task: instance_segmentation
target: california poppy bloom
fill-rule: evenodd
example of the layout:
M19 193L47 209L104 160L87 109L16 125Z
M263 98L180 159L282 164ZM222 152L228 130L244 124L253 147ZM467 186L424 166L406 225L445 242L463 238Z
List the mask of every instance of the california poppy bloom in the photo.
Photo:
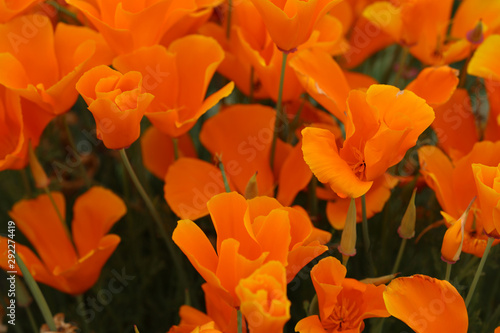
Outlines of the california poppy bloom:
M472 168L476 185L478 197L478 201L481 211L482 222L485 233L491 237L500 238L500 190L498 186L500 179L500 164L497 166L487 166L480 164L472 164Z
M433 121L434 115L432 108L427 105L424 100L409 91L401 91L395 87L383 85L373 85L365 92L354 90L350 92L347 102L346 139L342 147L338 150L334 135L327 130L309 127L303 130L303 151L305 160L318 180L329 185L335 193L343 197L358 197L366 193L371 187L375 179L384 174L389 167L401 161L407 150L415 144L418 137Z
M433 189L443 212L444 222L448 227L463 214L473 197L478 196L472 167L472 163L479 163L488 166L494 166L500 164L500 142L481 141L475 144L469 153L455 160L451 160L439 148L432 146L422 146L418 151L420 166L420 171L429 187ZM478 209L478 199L472 204L464 229L464 238L462 251L481 257L486 247L487 237L483 232L484 228L482 214L482 210ZM493 244L498 244L500 240L496 240Z
M233 91L234 83L230 82L218 91L205 98L209 83L217 67L224 57L224 52L217 42L211 38L199 35L190 35L174 41L168 48L158 45L141 49L129 54L117 57L113 62L113 66L121 72L138 71L143 75L143 87L145 91L155 96L155 98L145 114L155 127L172 137L177 137L187 132L204 113ZM198 56L203 53L203 57Z
M145 111L155 96L145 92L142 86L142 77L141 73L132 71L123 74L103 65L94 68L85 73L77 83L76 88L83 97L94 117L96 122L97 137L104 142L105 146L110 149L120 149L129 147L140 135L140 123Z
M468 74L473 75L487 79L496 81L500 81L500 70L497 59L500 53L499 51L500 39L500 35L491 35L479 46L469 62L467 69Z
M308 40L316 24L335 4L337 0L313 0L309 1L289 0L285 1L269 0L251 0L261 15L265 23L271 37L279 49L286 52L292 52L300 45Z
M410 277L403 277L394 279L387 287L383 294L384 301L388 312L393 316L404 322L409 326L417 333L434 333L450 331L460 333L466 333L468 326L468 319L467 310L464 301L456 289L448 281L440 280L424 275L414 275Z
M325 333L348 332L361 332L364 328L364 319L375 317L389 317L382 296L385 289L385 285L376 286L372 284L368 284L349 278L345 278L347 270L336 258L328 257L319 261L311 270L311 278L317 295L319 311L319 316L315 315L307 317L298 322L295 328L295 332L305 333L310 332Z
M249 332L255 333L282 332L285 324L290 318L290 309L291 303L288 299L286 293L287 289L286 270L282 263L278 261L271 261L256 269L248 278L241 279L235 290L240 302L240 310L246 320Z
M296 274L306 263L325 251L327 247L323 245L330 239L331 234L314 228L305 211L301 209L284 207L278 203L275 199L267 197L258 197L248 200L236 192L217 194L207 204L217 235L217 245L215 250L207 237L195 223L189 220L180 220L172 236L174 242L178 245L211 288L215 288L220 300L223 300L232 307L238 306L240 302L235 291L240 280L246 278L265 263L270 261L277 260L286 266L286 279L289 283ZM282 235L277 239L276 234Z
M100 272L104 264L112 254L120 241L120 237L113 234L107 234L111 228L126 212L126 206L120 198L110 191L101 187L92 187L75 201L73 209L72 235L74 246L67 235L47 195L41 195L34 199L22 200L14 205L9 214L37 252L38 256L29 248L18 243L15 250L22 258L30 272L37 281L48 285L63 292L74 295L80 294L92 287L99 277ZM66 209L64 196L58 192L53 192L52 196L64 219ZM8 268L6 253L0 262L0 266L5 270L13 270ZM7 253L7 237L0 237L0 242ZM44 224L38 223L42 217ZM16 266L17 272L21 270Z
M3 65L0 71L0 84L16 92L23 97L37 104L47 112L54 115L58 115L67 112L76 101L78 96L75 85L82 74L93 67L98 65L111 63L112 53L100 35L89 28L69 25L62 23L57 24L55 31L48 17L43 15L35 14L16 18L5 24L0 24L0 59ZM29 38L25 38L25 31L31 24L36 33Z

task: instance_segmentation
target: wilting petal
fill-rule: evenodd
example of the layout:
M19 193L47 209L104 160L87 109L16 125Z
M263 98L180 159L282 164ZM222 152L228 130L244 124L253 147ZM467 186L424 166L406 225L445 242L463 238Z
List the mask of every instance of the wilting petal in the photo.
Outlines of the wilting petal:
M463 333L467 332L468 324L468 316L464 301L458 292L449 282L433 278L423 275L415 275L411 277L396 278L388 285L384 295L384 301L390 314L404 322L418 333L424 332L429 333L451 331L459 333Z
M79 257L84 257L91 251L97 248L102 238L108 233L111 228L120 218L124 216L127 210L123 201L115 194L109 190L101 187L93 187L80 196L75 202L73 209L74 215L73 214L72 232L74 241L79 253Z
M366 193L372 185L373 181L362 181L356 176L351 168L339 155L335 140L335 136L330 131L322 129L309 127L302 130L303 140L302 148L304 155L304 159L320 182L329 184L333 191L340 195L352 197L358 197Z
M413 92L420 97L426 100L428 104L433 106L440 105L448 101L451 97L459 82L457 70L447 66L441 66L437 67L427 67L420 72L416 79L411 82L405 89Z
M225 188L221 172L218 168L211 164L204 161L193 158L180 158L171 165L165 178L165 184L164 191L166 200L172 210L178 216L184 219L190 219L195 220L208 214L207 202L215 195L225 192Z

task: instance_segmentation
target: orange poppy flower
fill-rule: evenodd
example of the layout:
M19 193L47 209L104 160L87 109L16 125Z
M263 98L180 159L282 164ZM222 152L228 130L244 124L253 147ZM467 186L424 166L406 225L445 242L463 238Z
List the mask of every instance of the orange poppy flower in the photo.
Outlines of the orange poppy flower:
M483 26L483 35L486 36L490 34L498 34L500 31L500 23L498 19L498 14L500 11L500 4L496 1L486 1L462 0L454 15L450 33L451 38L467 38L470 33L478 23L480 20Z
M235 290L240 302L240 311L245 318L249 331L255 333L282 332L285 324L290 318L290 309L291 303L287 297L287 285L285 268L281 262L277 261L271 261L256 269L248 278L241 279Z
M198 5L199 1L189 0L155 0L147 2L124 2L120 0L108 0L104 2L87 0L67 0L67 3L79 9L92 24L103 36L114 51L119 54L127 54L146 46L152 46L159 43L163 36L168 32L172 31L173 35L179 33L173 30L178 23L196 11L203 9L203 4Z
M456 160L451 161L439 148L432 146L426 146L419 148L418 153L420 164L420 171L428 185L435 193L442 210L447 216L445 221L449 227L453 221L458 220L469 204L472 198L478 196L473 171L471 167L472 163L479 163L488 166L498 165L500 161L500 142L483 141L475 144L468 154ZM483 223L482 212L478 208L478 199L471 206L471 211L465 225L464 241L462 251L481 257L486 247L487 237L483 232ZM493 244L498 244L500 240L496 240Z
M205 99L206 92L217 67L224 57L224 52L213 38L197 35L191 35L177 40L170 45L168 49L158 45L141 49L129 54L117 57L113 62L113 66L121 72L138 71L143 75L143 89L156 97L147 111L146 115L153 125L171 137L177 137L185 133L194 126L199 117L232 92L235 85L231 82Z
M202 312L190 306L185 305L180 306L179 315L181 319L179 325L175 325L171 327L168 333L187 333L198 332L196 329L199 329L199 332L205 332L204 329L215 329L215 324L209 316ZM219 332L221 331L207 331L211 333Z
M346 274L346 269L336 258L328 257L319 261L311 270L311 278L317 294L319 313L319 317L315 315L307 317L298 322L295 328L295 332L305 333L309 332L320 333L353 332L361 332L364 328L364 319L376 317L388 317L389 315L385 307L382 295L385 289L385 285L376 286L372 284L366 284L355 279L345 278Z
M500 190L499 186L500 182L500 164L496 167L491 167L480 164L472 164L472 168L476 185L479 205L481 209L481 214L484 231L491 237L500 238Z
M424 63L433 65L446 64L464 59L470 53L470 45L465 37L454 41L446 41L449 21L451 16L453 0L446 0L437 2L426 0L403 0L397 5L390 1L386 1L376 2L368 6L363 13L366 18L378 26L386 33L392 37L394 42L399 43L403 46L409 48L409 52Z
M110 149L120 149L129 147L140 135L140 123L146 109L154 98L151 94L143 92L142 83L143 79L141 73L132 71L123 74L103 65L94 68L85 73L77 83L76 86L77 91L81 94L87 104L95 119L96 125L97 137L104 142L105 146Z
M25 12L41 1L42 0L19 0L14 2L7 0L0 0L0 23L5 23L9 21L13 18Z
M275 199L267 197L258 197L248 200L236 192L215 195L208 203L208 207L217 235L217 241L216 252L204 232L193 222L189 220L180 220L173 234L172 238L185 254L196 269L210 286L216 290L220 298L234 307L240 304L236 294L235 289L241 279L248 277L258 268L267 262L277 260L286 266L287 283L291 281L299 270L312 259L327 250L326 246L320 245L325 243L330 239L331 234L314 228L306 213L302 209L282 207ZM280 234L279 239L274 236Z
M347 102L346 138L342 148L338 149L333 134L327 130L309 127L303 130L303 147L304 159L320 182L328 184L339 196L356 198L366 193L371 187L375 179L384 174L389 167L399 162L410 147L414 145L418 137L432 122L434 118L434 112L421 98L409 91L401 91L396 87L381 85L373 85L365 92L353 90L349 95Z
M110 64L112 57L111 52L100 35L88 28L68 25L60 22L54 31L50 21L46 16L36 14L16 18L5 24L0 24L0 60L2 64L0 71L0 84L18 93L23 97L37 104L49 113L57 115L67 112L76 101L78 93L75 89L76 83L83 73L93 67L102 64ZM26 30L33 31L30 35L26 35Z
M308 40L316 24L335 4L338 0L317 0L309 1L289 0L285 1L269 0L251 0L261 15L265 23L271 37L279 49L286 52L292 52L299 46Z
M9 213L19 228L30 242L37 252L38 256L29 248L18 243L16 249L34 278L38 281L66 293L74 295L80 294L91 288L98 278L102 267L114 251L120 241L120 237L116 235L107 233L111 228L126 212L126 207L122 200L109 190L99 187L93 187L78 198L75 202L73 209L72 235L74 246L68 237L47 195L41 195L34 199L22 200L14 205ZM65 216L65 200L62 194L54 191L52 195L57 206L63 217ZM5 250L0 265L4 270L8 270L6 250L7 246L7 238L0 236L0 242ZM38 223L42 217L44 224ZM17 272L21 270L16 266Z
M393 279L384 292L383 296L387 310L390 314L404 322L417 333L434 333L450 331L460 333L466 333L468 326L468 316L464 301L456 289L448 281L440 280L423 275L414 275L410 277L404 277Z

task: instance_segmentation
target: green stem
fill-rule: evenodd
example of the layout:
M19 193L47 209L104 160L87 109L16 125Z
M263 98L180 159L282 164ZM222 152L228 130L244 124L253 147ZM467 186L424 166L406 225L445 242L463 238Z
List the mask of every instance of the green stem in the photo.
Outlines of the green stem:
M179 154L178 139L173 137L172 140L173 144L174 158L176 160L180 159L179 158Z
M398 252L396 260L392 269L391 275L397 273L398 270L403 256L404 251L406 246L407 240L406 238L403 238Z
M237 310L237 331L238 333L242 333L243 331L243 321L242 314L240 310Z
M472 283L466 298L465 303L466 307L468 307L473 295L484 266L488 255L492 246L494 239L493 237L489 237L488 240L487 245L477 269Z
M280 78L279 88L277 100L276 111L276 116L274 129L271 147L270 156L270 160L271 170L273 170L275 153L276 147L276 143L278 136L278 132L280 132L280 128L281 126L285 127L287 122L286 121L286 117L283 112L282 99L284 83L285 72L288 54L289 53L283 52L282 64Z
M365 195L361 195L362 215L362 225L363 241L366 255L373 274L375 277L376 273L376 270L370 250L370 246L371 246L370 242L368 224L367 220L366 207L366 200Z
M79 154L78 153L75 143L67 122L67 118L65 115L63 118L63 122L67 138L72 149L75 153L76 154L74 154L77 160L78 166L79 169L83 179L88 190L91 186L91 182L86 171L81 158Z
M184 285L186 284L186 274L183 267L180 258L176 254L175 249L173 243L171 239L167 234L163 226L161 218L158 212L154 206L151 200L144 189L132 167L125 151L125 149L121 149L119 152L125 167L128 173L140 195L144 201L153 219L156 224L161 236L164 240L165 244L167 248L170 253L174 263L175 268L179 274L179 278L180 282Z
M69 240L72 241L72 238L71 233L66 223L66 221L64 217L62 215L58 207L57 206L55 201L48 187L47 186L43 188L48 197L52 204L60 221L62 224L67 235Z
M90 330L89 325L85 317L83 316L82 315L83 327L81 330L81 331L86 333L91 331ZM84 297L83 294L80 294L76 296L76 297L78 304L83 304L85 310L86 312L86 305L84 301Z
M450 281L452 265L451 263L447 263L445 278L445 280L449 282Z
M225 191L229 193L231 190L228 181L224 166L221 160L219 158L219 162L218 165L221 172L224 184L225 190Z
M226 39L230 40L231 29L232 11L232 0L228 0L228 8L227 17L226 34Z
M254 78L255 74L254 72L254 68L252 65L250 69L249 94L249 103L253 103L254 99Z
M18 265L25 280L26 284L30 290L42 314L45 321L49 327L50 330L55 332L57 330L54 321L53 316L43 295L39 287L31 274L18 254L16 254L15 257Z
M68 10L60 5L55 1L51 0L47 1L46 2L46 3L52 6L57 10L67 15L76 20L78 20L78 18L76 14Z

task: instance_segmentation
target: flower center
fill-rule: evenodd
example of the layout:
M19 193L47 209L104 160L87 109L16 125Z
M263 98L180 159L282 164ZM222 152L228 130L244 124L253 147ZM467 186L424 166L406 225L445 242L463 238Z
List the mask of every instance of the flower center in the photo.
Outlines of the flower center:
M346 298L342 298L341 303L337 304L330 315L325 322L323 326L329 332L334 332L355 329L358 321L359 315L359 309L356 303Z

